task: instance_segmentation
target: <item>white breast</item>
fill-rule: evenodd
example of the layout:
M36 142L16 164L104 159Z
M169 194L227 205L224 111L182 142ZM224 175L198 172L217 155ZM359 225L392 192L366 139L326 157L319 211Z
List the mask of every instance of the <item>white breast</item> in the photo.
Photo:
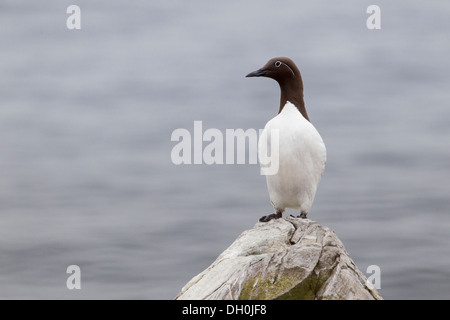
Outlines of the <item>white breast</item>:
M320 135L312 124L304 118L297 108L292 103L287 102L281 113L269 121L266 125L263 133L260 138L258 146L258 152L260 159L267 154L267 150L270 149L270 132L274 129L279 131L279 165L277 173L270 175L266 175L267 183L270 199L274 207L282 211L286 208L292 208L298 210L307 214L312 206L316 191L325 167L326 157L326 148Z

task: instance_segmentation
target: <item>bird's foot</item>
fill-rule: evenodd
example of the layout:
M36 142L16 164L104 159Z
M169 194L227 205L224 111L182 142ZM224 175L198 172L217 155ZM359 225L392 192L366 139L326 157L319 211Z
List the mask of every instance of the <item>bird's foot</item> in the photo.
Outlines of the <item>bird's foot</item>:
M307 214L303 212L297 217L304 219L306 219L307 218Z
M271 215L264 216L259 219L260 222L267 222L273 219L278 219L282 217L282 213L275 213L273 214L269 214Z

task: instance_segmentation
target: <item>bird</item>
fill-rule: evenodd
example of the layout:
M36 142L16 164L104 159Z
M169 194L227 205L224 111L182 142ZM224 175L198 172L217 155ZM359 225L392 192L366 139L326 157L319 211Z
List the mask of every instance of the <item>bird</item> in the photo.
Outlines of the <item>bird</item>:
M291 59L286 57L277 57L269 60L262 68L250 73L245 77L263 77L270 78L278 82L281 93L279 110L277 115L267 122L258 141L258 157L260 161L262 175L264 170L260 159L270 153L273 130L277 130L278 138L278 169L276 173L265 174L270 200L276 213L264 216L259 219L260 222L267 222L273 219L280 219L286 208L290 208L300 212L299 218L306 219L313 203L318 186L324 172L327 158L326 147L320 134L311 122L305 107L303 92L303 82L299 69Z

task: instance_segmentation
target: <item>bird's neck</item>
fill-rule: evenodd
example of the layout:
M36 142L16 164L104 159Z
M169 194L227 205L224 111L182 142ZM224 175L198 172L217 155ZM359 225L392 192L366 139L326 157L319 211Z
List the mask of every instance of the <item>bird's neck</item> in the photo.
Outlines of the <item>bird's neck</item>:
M280 114L282 110L288 101L295 105L304 118L310 121L307 113L303 97L303 91L301 86L288 86L282 85L280 84L281 93L280 102L280 107L279 112Z

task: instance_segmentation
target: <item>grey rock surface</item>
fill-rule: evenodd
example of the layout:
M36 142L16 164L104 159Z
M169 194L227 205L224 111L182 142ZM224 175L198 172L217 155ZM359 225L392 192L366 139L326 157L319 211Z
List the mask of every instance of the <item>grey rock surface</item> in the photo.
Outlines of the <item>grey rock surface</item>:
M317 299L360 299L381 300L382 298L356 266L348 254L334 231L311 220L290 217L273 220L266 223L257 223L252 229L245 231L205 270L189 281L175 299L203 300L210 299L242 300L263 299L285 299L294 300Z

